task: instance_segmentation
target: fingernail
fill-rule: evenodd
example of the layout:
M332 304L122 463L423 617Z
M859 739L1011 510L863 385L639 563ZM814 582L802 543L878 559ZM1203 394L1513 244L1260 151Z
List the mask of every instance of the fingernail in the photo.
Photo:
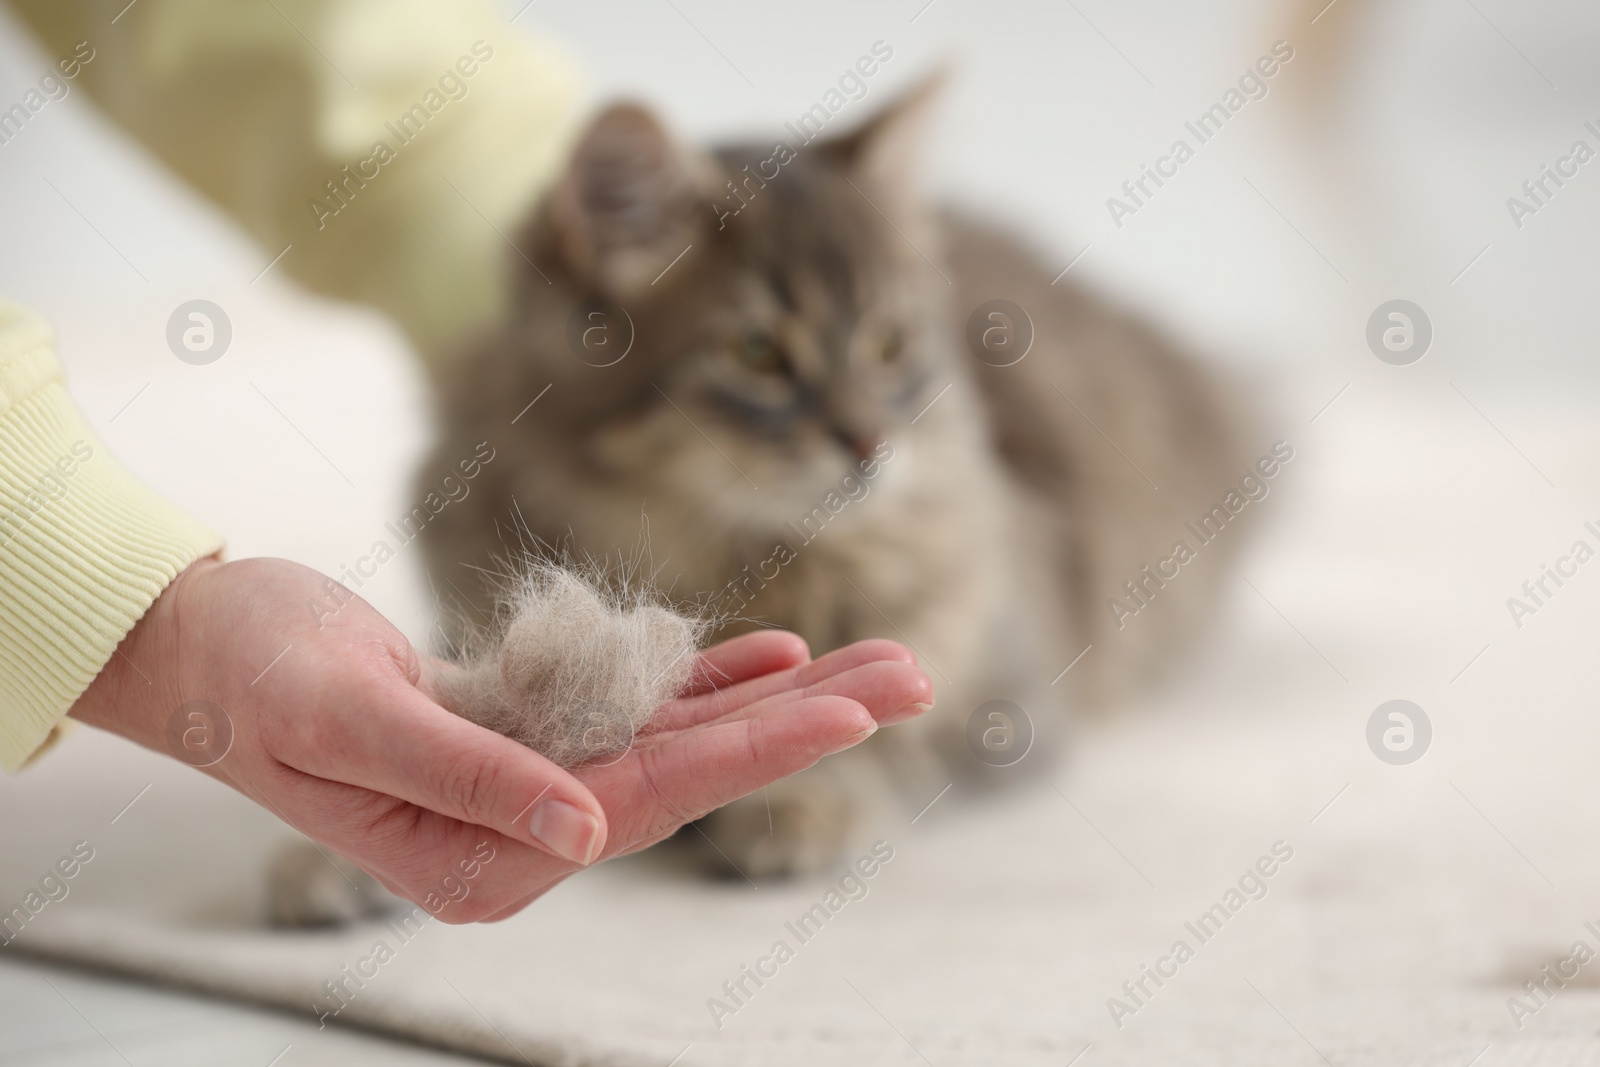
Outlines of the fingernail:
M843 743L828 753L829 755L846 750L860 743L878 730L878 723L873 723L872 725L846 739Z
M893 725L916 717L932 709L934 705L930 703L915 702L879 719L879 725L886 726Z
M557 799L542 801L534 810L530 818L529 829L533 838L557 855L572 862L585 866L592 862L599 835L599 824L596 818L573 805Z

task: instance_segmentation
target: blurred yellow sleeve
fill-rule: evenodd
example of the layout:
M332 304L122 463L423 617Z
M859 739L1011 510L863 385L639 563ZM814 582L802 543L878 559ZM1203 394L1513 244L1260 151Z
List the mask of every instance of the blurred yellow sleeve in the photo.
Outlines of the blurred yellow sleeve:
M0 299L0 766L15 771L53 739L72 705L115 652L118 644L175 576L194 561L221 550L221 538L165 501L123 468L88 427L67 394L50 330L40 318L14 303Z
M284 271L316 291L373 304L396 318L425 357L435 358L493 319L504 306L508 264L517 253L505 243L557 170L571 137L574 76L564 60L509 27L488 0L68 0L10 0L66 75L131 135L239 222ZM143 486L109 455L71 404L45 323L15 304L0 302L0 766L15 770L54 738L71 706L166 585L190 562L220 550L221 539Z
M504 305L508 262L518 255L506 242L556 171L569 146L575 79L567 61L512 26L489 0L135 0L10 0L55 58L93 53L74 79L130 134L231 215L263 245L263 264L286 249L279 267L313 290L378 306L396 318L425 357L432 359L493 318Z

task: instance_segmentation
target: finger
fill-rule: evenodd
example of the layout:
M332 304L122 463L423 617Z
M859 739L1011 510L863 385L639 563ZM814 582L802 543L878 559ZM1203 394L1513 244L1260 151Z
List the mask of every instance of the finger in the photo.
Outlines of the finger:
M649 749L666 751L648 756L640 747L614 767L578 770L604 801L611 816L611 856L635 851L661 840L687 822L782 777L811 765L822 756L852 746L871 735L857 709L863 710L881 723L900 720L894 709L910 702L917 713L931 705L933 687L926 676L900 659L871 661L822 679L800 693L789 690L728 712L727 720L660 737ZM547 884L482 921L494 922L510 918L548 890ZM775 758L763 756L755 738L788 748ZM835 664L849 663L874 650L857 648L855 655L835 657ZM785 735L801 734L800 745L785 740ZM641 773L648 790L638 791ZM674 780L685 779L689 785L680 788ZM669 767L668 774L650 768Z
M881 641L880 647L855 647L826 665L820 663L789 672L792 681L816 679L802 688L775 694L735 709L720 721L658 737L654 744L637 748L610 767L580 768L577 773L605 803L612 829L607 856L634 851L657 841L689 821L867 738L881 721L897 720L902 709L931 707L934 687L925 673L899 656L900 646ZM549 887L534 877L533 890L484 920L510 918ZM897 658L871 659L872 655L889 655Z
M347 857L391 891L447 923L477 922L514 904L522 906L580 868L485 827L469 825L384 794L311 775L277 762L264 778L234 785L312 839L312 844L333 864L333 853Z
M810 652L804 640L789 631L765 630L746 634L727 640L700 653L692 679L682 695L691 696L721 688L774 672L801 665L810 660Z
M810 767L823 757L858 744L878 728L866 707L851 699L832 695L790 699L766 709L766 713L682 731L652 746L633 750L625 759L608 767L581 769L579 773L596 793L605 798L613 829L612 854L633 850L663 837L680 826L776 780Z
M808 686L860 666L881 661L915 665L915 655L896 642L875 639L855 643L794 668L778 671L696 696L682 698L667 705L644 733L650 734L685 728L721 718L762 699Z
M829 696L847 698L864 706L879 725L890 725L923 713L933 707L934 687L930 677L914 664L896 660L878 660L845 670L805 687L798 695L804 699ZM765 711L763 706L781 698L773 697L755 705Z
M450 713L406 683L388 679L334 699L314 721L315 725L274 741L272 753L288 765L318 777L386 794L450 819L492 829L574 863L586 865L599 855L606 836L606 814L592 793L571 774L529 748Z
M860 703L828 694L803 698L790 693L787 699L769 699L753 717L702 727L674 736L649 749L634 749L620 762L604 767L580 768L578 772L605 801L613 829L605 858L636 851L662 840L688 822L774 781L810 767L822 757L855 745L875 731L876 723ZM530 872L528 884L535 888L490 914L481 915L476 921L497 922L516 915L571 871L571 867L551 880L547 871Z
M920 714L932 707L933 691L931 680L917 667L898 661L875 661L847 670L805 688L773 695L728 713L702 726L772 714L799 700L831 696L845 698L863 706L880 726L893 724Z

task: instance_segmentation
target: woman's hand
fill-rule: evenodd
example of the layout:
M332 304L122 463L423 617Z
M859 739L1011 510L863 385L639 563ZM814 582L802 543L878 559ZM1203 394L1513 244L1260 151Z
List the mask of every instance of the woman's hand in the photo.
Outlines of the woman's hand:
M793 634L769 630L737 638L702 653L690 691L664 707L627 754L567 771L517 743L451 714L432 698L437 665L418 656L403 636L368 604L316 572L280 559L194 563L166 589L73 708L72 716L197 765L364 868L391 890L451 923L509 916L589 862L641 849L716 808L932 706L932 684L907 649L888 641L862 642L810 662L805 644ZM456 900L440 894L442 885L459 885L470 863L470 892Z

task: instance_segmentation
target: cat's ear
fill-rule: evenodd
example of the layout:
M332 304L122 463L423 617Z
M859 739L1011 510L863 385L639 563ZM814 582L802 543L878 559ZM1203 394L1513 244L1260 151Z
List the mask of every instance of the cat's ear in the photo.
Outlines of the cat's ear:
M881 191L892 194L904 194L915 190L922 145L944 89L951 77L951 66L945 65L937 68L849 133L822 143L818 149L830 160L864 178Z
M676 143L656 117L642 106L624 103L611 106L594 119L578 141L566 169L548 199L548 221L563 259L579 274L621 296L637 289L640 277L647 282L689 242L700 214L692 210L704 163Z

